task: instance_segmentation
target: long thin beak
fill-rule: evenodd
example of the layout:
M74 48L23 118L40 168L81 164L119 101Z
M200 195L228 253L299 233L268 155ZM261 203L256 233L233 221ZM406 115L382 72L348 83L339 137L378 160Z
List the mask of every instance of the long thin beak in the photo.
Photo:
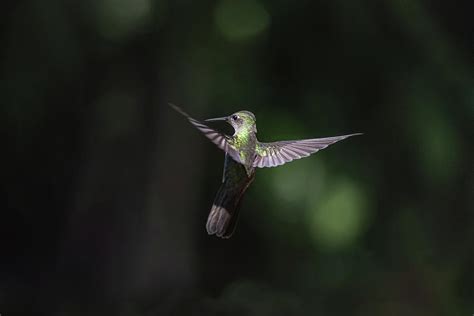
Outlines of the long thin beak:
M221 118L216 118L206 119L205 121L209 122L212 121L227 121L228 119L228 117L219 117Z

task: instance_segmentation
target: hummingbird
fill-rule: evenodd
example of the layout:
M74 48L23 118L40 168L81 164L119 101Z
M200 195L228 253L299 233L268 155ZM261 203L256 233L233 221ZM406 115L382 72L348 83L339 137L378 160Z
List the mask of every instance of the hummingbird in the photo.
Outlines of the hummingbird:
M225 152L224 165L222 183L217 193L207 219L206 228L208 234L223 238L230 238L234 232L237 223L239 212L239 204L243 196L255 177L256 168L276 167L292 161L306 157L319 151L337 142L352 136L361 135L363 133L356 133L332 137L270 142L258 142L257 135L256 117L252 112L243 110L224 117L206 119L205 122L225 121L233 127L234 135L226 135L193 118L176 105L169 103L171 107L186 118L193 125L199 130L219 148Z

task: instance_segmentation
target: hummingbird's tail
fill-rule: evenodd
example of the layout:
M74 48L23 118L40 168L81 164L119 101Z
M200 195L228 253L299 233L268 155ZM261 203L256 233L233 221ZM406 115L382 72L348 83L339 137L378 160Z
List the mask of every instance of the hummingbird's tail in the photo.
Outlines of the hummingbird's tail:
M221 186L215 198L206 224L206 228L209 235L215 234L217 236L223 238L230 238L235 230L239 214L239 205L242 197L248 187L253 180L253 174L242 186L229 188L228 183L224 182Z
M222 188L221 186L213 203L209 216L207 220L206 228L209 235L216 234L216 236L223 238L229 238L234 232L238 216L238 206L240 198L239 196Z

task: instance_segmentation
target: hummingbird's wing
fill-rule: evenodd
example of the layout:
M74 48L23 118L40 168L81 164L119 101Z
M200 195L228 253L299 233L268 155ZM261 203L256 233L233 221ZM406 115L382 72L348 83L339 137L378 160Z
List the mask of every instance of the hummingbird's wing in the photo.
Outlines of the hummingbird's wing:
M223 151L231 156L237 162L242 163L238 152L232 145L230 136L224 134L217 131L213 129L201 122L191 117L179 107L173 104L169 103L170 106L179 113L186 117L190 123L194 125L198 129L208 138Z
M267 143L258 143L256 147L256 157L252 166L261 168L266 167L275 167L286 163L296 159L304 158L325 148L332 144L349 137L357 135L361 135L361 133L354 134L331 137L299 140L282 141Z

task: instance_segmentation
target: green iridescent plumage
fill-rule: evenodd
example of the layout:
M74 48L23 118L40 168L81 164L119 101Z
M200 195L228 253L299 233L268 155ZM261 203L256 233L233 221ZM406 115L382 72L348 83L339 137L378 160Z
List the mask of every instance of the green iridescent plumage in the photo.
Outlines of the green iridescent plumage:
M267 143L259 142L256 137L257 132L255 115L248 111L240 111L225 117L205 120L209 121L226 121L235 129L232 136L223 134L203 123L192 118L179 108L170 104L174 109L183 115L197 128L216 145L226 153L222 185L217 194L207 221L206 228L209 234L215 234L219 237L226 238L230 237L234 231L237 220L238 205L243 195L255 177L255 168L274 167L294 160L306 157L332 144L351 136L362 135L358 133L333 137L273 142Z

